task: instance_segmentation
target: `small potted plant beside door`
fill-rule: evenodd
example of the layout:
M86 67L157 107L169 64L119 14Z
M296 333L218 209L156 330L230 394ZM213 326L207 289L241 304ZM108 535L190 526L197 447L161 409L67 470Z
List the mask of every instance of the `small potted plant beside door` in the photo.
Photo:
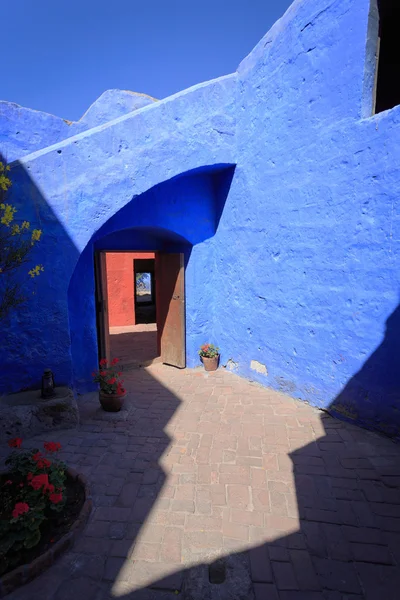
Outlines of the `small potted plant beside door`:
M206 371L213 371L217 370L218 366L219 358L219 348L211 344L205 344L200 347L199 354L202 362Z
M99 398L102 409L108 412L117 412L121 410L126 394L125 390L122 385L124 381L120 379L122 374L117 367L119 360L118 358L114 358L109 362L105 359L100 359L99 368L92 373L93 381L99 384L100 388L99 393Z

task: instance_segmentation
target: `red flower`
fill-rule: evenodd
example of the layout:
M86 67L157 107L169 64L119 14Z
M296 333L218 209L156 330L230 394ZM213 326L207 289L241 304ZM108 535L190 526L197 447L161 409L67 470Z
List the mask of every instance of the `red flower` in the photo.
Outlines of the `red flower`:
M110 379L106 382L111 385L115 383L116 382L116 378L114 377Z
M102 366L106 366L107 364L107 359L103 358L102 360L101 358L99 365Z
M117 364L117 363L121 361L120 360L119 358L115 358L111 361L111 365L113 366Z
M23 488L21 487L24 487L24 485L25 484L21 483L20 482L19 487Z
M22 444L22 438L17 438L19 437L11 439L8 442L9 447L11 447L20 448Z
M7 480L6 482L5 480L5 485L11 485L12 484L12 480Z
M29 511L29 506L27 503L19 502L21 503L16 503L12 513L13 518L17 518L21 515Z
M122 374L122 372L118 372L118 376L121 376Z
M117 395L123 395L125 393L125 389L123 387L121 382L118 382L117 385Z
M38 452L32 456L33 460L35 460L37 465L37 468L40 469L47 468L51 466L51 463L47 458L43 457L41 453L39 452Z
M57 504L62 501L63 497L62 498L62 493L51 493L49 497L50 501L54 504Z
M61 448L61 444L57 442L45 442L44 445L45 450L52 453L55 452L59 451Z
M35 476L31 478L30 483L30 485L34 488L32 489L38 490L43 487L43 491L47 490L49 486L48 475L46 474L41 474Z
M47 491L51 494L53 493L55 489L53 484L49 484L47 488Z
M100 371L99 374L100 376L105 377L107 375L107 371Z
M33 475L30 471L27 475L27 480L30 481L32 480L33 476Z

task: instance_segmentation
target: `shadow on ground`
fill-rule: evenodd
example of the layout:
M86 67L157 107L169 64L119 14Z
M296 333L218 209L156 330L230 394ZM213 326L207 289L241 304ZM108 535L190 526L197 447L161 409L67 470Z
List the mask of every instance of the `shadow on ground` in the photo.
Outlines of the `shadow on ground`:
M193 371L179 372L163 366L128 371L126 378L128 393L125 409L114 416L100 411L95 393L82 398L82 422L79 430L55 435L63 443L63 459L89 477L95 507L89 523L74 548L37 579L9 596L10 600L104 600L118 597L128 600L165 600L177 597L188 599L283 600L398 599L400 586L400 449L394 442L317 412L307 405L245 381L223 371L210 375ZM79 255L74 243L21 164L12 168L16 179L10 198L20 209L25 201L24 218L50 226L52 235L43 235L42 255L54 257L54 238L63 250L58 269L45 267L41 287L31 300L29 314L16 317L2 338L7 350L3 363L4 389L12 391L16 385L26 385L53 359L52 368L70 382L70 322L74 323L72 341L74 364L85 368L96 354L93 280L87 283L90 293L83 294L84 279L76 276L70 297L70 321L65 306L69 282ZM334 402L332 408L341 416L397 436L400 376L398 368L399 308L389 317L384 340ZM49 313L62 315L57 322L57 337L50 326L33 331L32 314L43 320ZM104 226L108 234L118 235L124 215L133 215L137 205L130 204L113 217L114 226ZM22 369L20 359L27 347L36 349ZM85 259L91 268L94 248L90 245ZM219 220L226 194L219 194ZM229 189L231 175L222 174ZM47 292L53 288L59 290L55 296ZM136 226L132 217L126 223ZM93 272L86 264L86 274Z
M156 325L140 325L132 326L132 331L110 334L110 350L112 357L119 357L122 365L126 367L132 366L132 367L147 363L158 357L157 346L157 334Z
M151 368L132 371L125 376L129 394L123 412L111 415L100 411L96 394L85 395L81 401L82 423L78 432L62 432L64 460L86 474L91 483L95 508L88 526L74 548L46 573L8 597L12 600L67 600L75 598L98 600L117 598L128 600L166 600L178 597L193 600L259 600L376 599L397 600L400 581L400 449L392 441L322 414L305 404L243 380L222 370L209 375L201 371L180 371L157 364Z

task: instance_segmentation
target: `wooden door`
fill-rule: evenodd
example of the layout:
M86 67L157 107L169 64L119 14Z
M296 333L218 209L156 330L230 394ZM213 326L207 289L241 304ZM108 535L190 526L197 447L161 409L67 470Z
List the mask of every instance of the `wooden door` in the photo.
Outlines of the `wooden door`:
M185 368L186 364L185 329L185 300L184 277L184 254L156 253L156 270L155 274L158 345L158 349L162 362L180 368Z
M105 357L109 362L111 358L110 349L109 326L107 284L106 259L106 252L95 252L95 277L96 307L97 332L99 360Z

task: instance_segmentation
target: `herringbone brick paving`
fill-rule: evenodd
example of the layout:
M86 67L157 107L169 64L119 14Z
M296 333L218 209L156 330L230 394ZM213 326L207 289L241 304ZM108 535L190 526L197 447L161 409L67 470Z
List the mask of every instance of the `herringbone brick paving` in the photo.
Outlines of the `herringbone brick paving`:
M9 600L104 600L119 597L128 600L165 600L178 597L196 600L215 599L283 600L400 599L400 447L389 440L337 420L287 396L253 384L221 369L209 375L199 370L180 371L160 365L127 373L126 382L129 393L124 410L117 414L102 413L95 393L81 398L80 405L82 418L79 429L53 433L53 439L63 442L62 459L88 477L95 505L89 523L73 548L43 575L9 596ZM223 584L210 583L208 565L218 565L221 557L225 579Z

